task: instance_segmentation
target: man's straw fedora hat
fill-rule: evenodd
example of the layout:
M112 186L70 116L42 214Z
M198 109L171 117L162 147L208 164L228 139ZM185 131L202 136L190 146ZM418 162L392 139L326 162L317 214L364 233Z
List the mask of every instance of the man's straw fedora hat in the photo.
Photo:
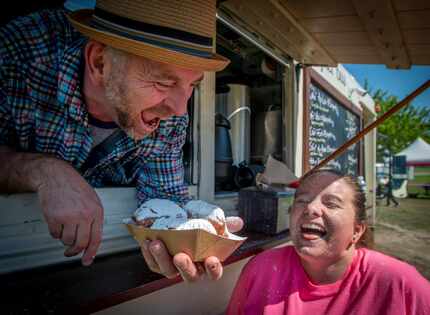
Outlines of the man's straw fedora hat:
M108 0L97 0L95 10L80 10L73 12L69 15L70 21L75 28L86 36L110 46L140 56L157 61L176 65L185 68L206 71L220 71L228 65L229 60L215 53L216 17L216 0L130 0L126 1Z

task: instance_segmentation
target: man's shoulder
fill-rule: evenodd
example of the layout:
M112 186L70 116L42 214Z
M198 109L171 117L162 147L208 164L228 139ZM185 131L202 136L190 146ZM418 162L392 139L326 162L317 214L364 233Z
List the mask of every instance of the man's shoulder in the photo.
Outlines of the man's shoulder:
M69 43L74 41L81 36L75 31L67 19L65 11L60 9L52 10L46 9L16 18L0 28L0 35L2 38L0 45L0 62L25 61L43 60L56 58L59 52L65 49Z

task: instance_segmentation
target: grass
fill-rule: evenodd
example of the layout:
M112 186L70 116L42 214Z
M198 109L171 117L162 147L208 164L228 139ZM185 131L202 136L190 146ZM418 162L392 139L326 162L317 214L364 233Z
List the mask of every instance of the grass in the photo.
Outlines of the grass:
M430 183L430 175L416 175L414 179L415 180L411 180L411 183L415 183L419 184Z
M377 224L375 231L375 249L389 255L413 265L422 275L430 281L430 260L428 254L430 250L430 239L418 239L415 237L411 236L409 232L399 232L390 228Z
M416 167L414 180L410 180L408 183L408 193L412 196L416 196L420 198L426 198L430 199L430 195L429 194L425 195L425 189L420 186L421 184L430 183L430 168L428 167L419 167L421 168L417 168Z
M377 221L380 221L401 227L408 230L416 230L430 233L430 200L416 199L398 199L400 204L398 208L378 206L376 210L376 215Z
M377 222L375 229L375 249L404 261L416 267L419 272L430 281L430 200L409 198L407 199L397 199L400 203L399 207L391 207L377 206L376 211Z
M423 174L430 174L430 167L421 166L419 167L415 167L415 170L414 171L416 175Z

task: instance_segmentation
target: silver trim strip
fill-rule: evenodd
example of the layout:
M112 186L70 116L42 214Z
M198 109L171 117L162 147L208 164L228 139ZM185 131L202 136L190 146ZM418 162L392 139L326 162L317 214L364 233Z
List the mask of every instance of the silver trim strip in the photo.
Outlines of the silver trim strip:
M248 40L253 44L259 48L268 55L286 67L289 67L289 61L283 57L276 54L269 48L265 45L257 40L252 34L238 26L228 17L227 17L225 13L218 11L215 17L221 22L232 30L236 32Z

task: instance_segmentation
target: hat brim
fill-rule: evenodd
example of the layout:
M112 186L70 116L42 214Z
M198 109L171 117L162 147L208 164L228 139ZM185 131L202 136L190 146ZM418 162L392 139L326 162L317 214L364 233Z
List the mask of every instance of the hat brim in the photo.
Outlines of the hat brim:
M96 29L90 26L90 22L94 11L85 9L73 12L68 15L70 23L80 32L85 35L106 45L140 56L163 63L171 64L188 69L204 71L221 71L229 64L229 60L221 55L215 54L210 58L206 58L190 55L145 43Z

